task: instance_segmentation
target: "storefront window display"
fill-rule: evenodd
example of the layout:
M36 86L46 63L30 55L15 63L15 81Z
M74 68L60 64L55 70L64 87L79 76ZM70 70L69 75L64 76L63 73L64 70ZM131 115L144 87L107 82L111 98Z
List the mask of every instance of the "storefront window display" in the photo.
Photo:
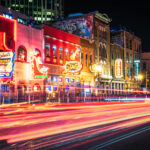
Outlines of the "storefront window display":
M68 83L69 83L69 78L65 78L65 82Z

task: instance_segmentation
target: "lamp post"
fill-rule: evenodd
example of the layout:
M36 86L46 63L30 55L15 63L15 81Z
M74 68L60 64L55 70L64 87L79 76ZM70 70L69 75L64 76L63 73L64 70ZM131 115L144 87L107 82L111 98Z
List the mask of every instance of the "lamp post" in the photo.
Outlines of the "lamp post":
M96 80L98 84L97 83L98 91L98 97L99 95L100 82L100 74L102 69L100 64L98 64L95 69L96 77L97 80Z

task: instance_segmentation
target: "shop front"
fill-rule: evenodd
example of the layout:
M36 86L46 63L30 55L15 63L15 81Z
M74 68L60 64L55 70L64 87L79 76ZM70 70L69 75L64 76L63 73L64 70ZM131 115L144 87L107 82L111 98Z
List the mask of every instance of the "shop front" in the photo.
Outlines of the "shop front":
M14 102L14 82L13 77L15 61L15 57L16 55L14 51L15 51L16 32L16 21L12 19L8 19L2 16L0 16L0 104L6 104Z

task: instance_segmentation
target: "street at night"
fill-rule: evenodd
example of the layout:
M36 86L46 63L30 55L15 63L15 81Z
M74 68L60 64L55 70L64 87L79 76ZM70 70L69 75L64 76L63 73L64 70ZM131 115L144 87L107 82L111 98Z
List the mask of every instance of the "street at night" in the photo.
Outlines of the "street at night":
M123 2L118 0L106 1L95 0L91 1L67 0L0 0L0 150L149 150L150 136L150 47L149 43L150 23L149 3L137 1L133 4L127 0Z
M19 105L1 106L0 117L0 128L1 126L0 134L1 132L0 140L4 142L5 139L8 143L3 144L3 149L39 149L43 148L48 149L90 149L88 150L105 149L115 147L118 142L123 142L120 146L120 150L127 147L129 143L138 139L138 136L142 134L148 134L150 129L149 127L150 119L150 106L149 102L96 102L94 103L87 103L65 104L45 104L29 105L25 104ZM124 143L124 141L130 141L130 142ZM132 141L128 140L131 139Z

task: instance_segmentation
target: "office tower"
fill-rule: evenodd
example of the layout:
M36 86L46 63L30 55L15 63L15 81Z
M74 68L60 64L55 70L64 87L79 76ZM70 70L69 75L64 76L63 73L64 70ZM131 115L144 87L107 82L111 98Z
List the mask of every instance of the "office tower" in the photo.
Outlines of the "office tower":
M63 17L64 13L64 0L0 0L0 5L2 5L17 11L22 13L28 16L30 16L34 19L36 23L44 23L48 21L52 21L59 18Z

